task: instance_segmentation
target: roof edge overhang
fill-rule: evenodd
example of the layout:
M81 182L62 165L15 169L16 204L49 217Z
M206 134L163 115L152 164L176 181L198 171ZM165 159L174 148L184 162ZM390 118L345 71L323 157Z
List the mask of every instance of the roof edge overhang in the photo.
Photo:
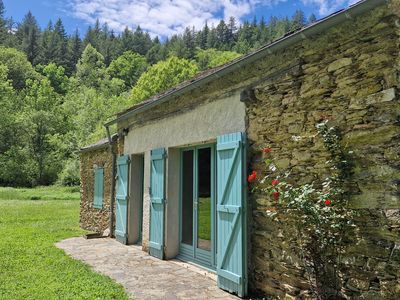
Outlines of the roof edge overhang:
M79 150L80 153L90 152L92 151L99 150L110 146L110 141L107 139L103 139L94 144L83 147L80 149ZM111 137L111 142L113 145L117 140L118 136L117 134L113 134Z
M345 9L339 11L295 32L275 41L272 43L267 45L228 64L219 70L204 77L189 83L164 95L158 99L150 102L130 111L123 113L116 118L104 124L104 126L108 127L118 122L125 120L138 113L142 112L167 101L173 97L175 97L192 90L217 78L219 78L239 68L245 64L251 63L265 56L276 52L324 31L333 27L347 20L354 18L390 1L391 0L363 0Z

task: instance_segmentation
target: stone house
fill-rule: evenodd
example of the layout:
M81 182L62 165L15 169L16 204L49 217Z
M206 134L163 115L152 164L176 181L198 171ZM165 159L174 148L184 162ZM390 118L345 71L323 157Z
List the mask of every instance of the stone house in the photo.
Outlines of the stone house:
M291 180L301 183L323 178L329 172L326 168L327 152L317 139L298 140L293 137L313 135L315 125L325 119L340 129L344 146L352 153L353 170L348 184L349 207L358 211L357 235L350 243L343 258L347 265L340 275L341 296L350 299L400 299L400 160L399 46L400 38L400 1L364 0L221 67L204 72L191 80L119 113L106 127L117 126L118 141L111 137L109 141L82 150L82 190L81 223L84 228L100 232L109 228L117 240L125 244L141 243L143 250L161 259L177 258L194 263L218 274L218 287L239 295L272 295L279 298L307 298L310 287L296 248L291 246L293 230L289 221L276 223L268 213L277 203L265 195L249 192L246 179L251 169L262 173L264 167L260 149L268 145L276 153L278 166L292 169ZM97 171L99 164L104 166L103 176Z

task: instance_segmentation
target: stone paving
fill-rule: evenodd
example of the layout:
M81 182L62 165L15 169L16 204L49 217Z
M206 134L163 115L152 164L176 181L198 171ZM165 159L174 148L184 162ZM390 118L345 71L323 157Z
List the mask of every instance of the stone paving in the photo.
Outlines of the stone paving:
M216 286L215 275L195 266L175 260L164 261L153 257L142 251L140 246L126 246L121 244L110 238L90 239L86 239L80 237L63 240L55 245L62 249L74 258L82 261L91 266L95 271L108 276L124 286L129 296L137 300L144 299L164 299L173 300L180 299L184 300L195 299L218 299L223 300L234 299L238 300L239 298L221 290Z

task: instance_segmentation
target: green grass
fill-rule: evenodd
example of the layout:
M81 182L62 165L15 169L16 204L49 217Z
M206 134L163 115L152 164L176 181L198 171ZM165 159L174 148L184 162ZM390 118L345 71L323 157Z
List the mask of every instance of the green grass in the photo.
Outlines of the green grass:
M66 200L80 200L80 188L78 187L48 186L50 187L25 188L20 188L0 187L0 199L3 200Z
M67 188L52 187L29 190L23 189L0 189L0 213L0 299L129 299L122 287L107 277L94 272L86 265L69 257L61 250L55 247L54 243L65 238L82 235L83 231L78 227L79 205L76 193ZM58 200L21 200L37 195L45 199L54 198ZM70 194L74 200L59 200L65 198ZM7 200L12 198L16 200Z
M199 198L198 217L199 222L198 227L198 237L201 239L207 240L211 240L211 199L209 198Z

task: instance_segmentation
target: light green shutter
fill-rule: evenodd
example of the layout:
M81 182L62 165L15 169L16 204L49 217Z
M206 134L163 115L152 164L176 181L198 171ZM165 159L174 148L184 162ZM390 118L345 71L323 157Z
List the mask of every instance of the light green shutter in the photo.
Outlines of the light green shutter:
M129 166L130 160L128 155L118 157L117 164L117 178L116 207L116 223L115 234L116 240L124 244L127 244L127 227L128 207L128 203L129 171Z
M151 151L151 168L150 191L150 199L151 203L150 214L150 223L149 246L150 254L163 260L164 234L164 216L165 194L165 164L166 154L165 149L161 149L156 149Z
M236 293L241 297L245 296L247 291L247 253L246 249L247 245L246 238L246 207L245 154L245 134L240 132L231 134L224 135L217 138L217 243L217 264L218 286L222 289L227 290L232 293Z
M102 209L103 205L103 201L104 175L104 169L102 168L97 168L95 169L94 182L94 200L93 207L98 209Z

